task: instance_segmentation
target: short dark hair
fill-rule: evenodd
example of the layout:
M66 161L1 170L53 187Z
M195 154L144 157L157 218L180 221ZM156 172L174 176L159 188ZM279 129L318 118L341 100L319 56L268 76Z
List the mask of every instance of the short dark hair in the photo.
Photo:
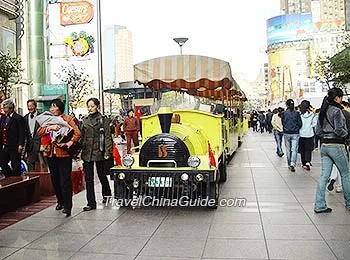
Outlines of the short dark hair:
M50 101L50 107L53 105L59 108L60 112L63 113L64 113L64 102L60 99L54 99Z
M127 112L128 115L130 112L134 112L134 110L133 109L129 109Z
M27 106L29 103L33 103L36 108L37 106L37 102L33 99L28 99L27 102Z
M96 98L89 98L86 103L87 106L90 101L91 101L97 106L101 105L100 104L100 101Z

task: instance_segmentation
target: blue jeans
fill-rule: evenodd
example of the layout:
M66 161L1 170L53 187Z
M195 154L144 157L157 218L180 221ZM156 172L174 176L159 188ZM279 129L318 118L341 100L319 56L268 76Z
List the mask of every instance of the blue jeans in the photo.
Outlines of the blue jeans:
M350 183L349 172L347 151L346 150L345 145L339 144L321 144L321 158L322 168L320 177L316 192L315 209L317 211L321 211L327 208L325 197L326 187L332 171L333 165L334 163L339 171L341 177L345 202L345 207L350 209Z
M282 143L283 133L280 132L276 130L273 130L275 140L277 147L277 151L278 155L282 155L283 154Z
M284 138L285 144L286 154L287 158L288 166L296 166L297 157L299 138L299 134L284 134Z

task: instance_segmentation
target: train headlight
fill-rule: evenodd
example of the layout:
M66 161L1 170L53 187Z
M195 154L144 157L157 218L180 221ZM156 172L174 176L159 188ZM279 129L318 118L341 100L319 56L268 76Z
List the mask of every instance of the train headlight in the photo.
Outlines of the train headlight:
M188 166L190 166L192 168L196 168L200 165L201 161L199 157L195 156L190 156L188 159L187 164L188 162Z
M184 181L188 181L189 177L187 173L183 173L181 176L181 180Z
M128 154L124 156L122 162L124 166L130 168L134 163L134 158L130 155Z
M203 174L197 174L196 177L197 182L200 182L204 180L204 178Z
M134 180L132 184L135 189L139 187L140 184L139 180L135 179Z
M120 180L124 180L125 178L125 174L122 172L118 174L118 179Z

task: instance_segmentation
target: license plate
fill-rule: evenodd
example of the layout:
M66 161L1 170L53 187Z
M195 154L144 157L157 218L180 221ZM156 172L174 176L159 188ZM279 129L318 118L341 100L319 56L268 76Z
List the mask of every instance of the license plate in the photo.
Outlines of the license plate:
M172 187L172 178L170 177L149 177L148 182L148 186L151 187Z

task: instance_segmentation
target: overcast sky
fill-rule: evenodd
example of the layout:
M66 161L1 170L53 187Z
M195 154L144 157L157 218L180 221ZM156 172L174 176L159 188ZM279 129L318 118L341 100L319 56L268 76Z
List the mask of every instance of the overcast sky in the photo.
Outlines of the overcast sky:
M183 54L189 54L211 56L229 61L234 75L245 76L250 79L256 79L260 68L267 59L265 54L266 44L266 20L273 16L279 15L279 0L170 0L101 0L102 8L102 24L113 24L126 26L133 34L134 56L134 63L166 55L177 55L180 51L178 46L172 39L176 37L185 37L190 38L183 48Z

